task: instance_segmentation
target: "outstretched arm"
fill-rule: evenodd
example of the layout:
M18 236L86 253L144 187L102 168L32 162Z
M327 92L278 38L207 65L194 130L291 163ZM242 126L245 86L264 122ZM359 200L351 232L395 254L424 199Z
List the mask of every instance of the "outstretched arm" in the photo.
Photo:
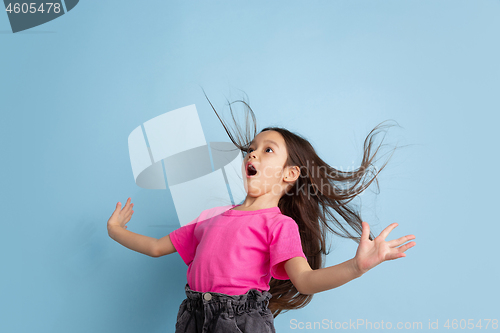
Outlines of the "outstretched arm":
M353 258L340 264L320 269L312 270L306 259L302 257L295 257L288 260L285 264L285 269L290 278L290 279L299 292L303 294L313 294L338 287L362 275L356 266Z
M407 241L415 238L415 235L407 235L395 240L385 241L385 239L388 235L398 224L394 223L385 228L373 241L369 240L369 226L367 222L362 222L362 233L359 245L355 257L340 264L324 268L313 270L305 259L301 257L296 257L288 260L285 264L285 269L292 282L299 292L303 294L313 294L338 287L354 279L359 277L372 268L386 260L392 260L406 256L404 252L415 245L415 241L399 246Z
M143 254L153 257L157 257L156 245L159 239L135 233L124 228L119 226L113 226L108 228L108 235L113 239L122 245L130 249Z

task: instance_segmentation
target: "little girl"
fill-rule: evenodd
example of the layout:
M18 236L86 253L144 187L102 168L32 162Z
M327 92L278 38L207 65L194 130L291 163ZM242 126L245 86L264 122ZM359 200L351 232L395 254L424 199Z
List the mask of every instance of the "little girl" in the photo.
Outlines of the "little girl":
M149 237L126 230L134 210L130 197L122 209L120 201L107 223L109 236L128 248L153 257L158 257L177 252L188 266L185 289L187 298L181 303L177 317L176 332L207 333L275 332L274 318L283 311L304 307L310 302L314 294L340 286L360 276L382 262L406 256L404 252L415 245L413 234L386 241L387 236L398 224L394 223L385 228L377 238L373 237L369 226L348 203L368 187L387 163L377 172L373 174L370 167L378 149L370 156L373 135L380 124L371 131L365 141L364 154L361 166L352 172L338 171L320 159L309 142L300 136L280 127L268 127L257 133L254 125L254 133L240 141L235 139L214 109L233 143L243 152L242 174L247 195L242 204L217 207L203 211L197 219L159 239ZM351 259L335 266L323 268L323 257L326 253L326 238L328 231L345 238L351 238L359 244L355 256ZM337 213L360 237L353 236L332 212ZM246 102L240 100L251 113L254 120L253 112ZM329 225L329 221L340 230L335 230Z

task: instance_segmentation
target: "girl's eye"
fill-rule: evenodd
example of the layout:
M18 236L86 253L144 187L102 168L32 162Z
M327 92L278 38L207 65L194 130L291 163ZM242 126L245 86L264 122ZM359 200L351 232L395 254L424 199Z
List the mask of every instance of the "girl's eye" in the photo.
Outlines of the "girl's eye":
M249 153L254 149L251 148L250 147L247 151L247 153ZM273 150L273 149L269 147L265 149L267 150L266 151L269 149Z

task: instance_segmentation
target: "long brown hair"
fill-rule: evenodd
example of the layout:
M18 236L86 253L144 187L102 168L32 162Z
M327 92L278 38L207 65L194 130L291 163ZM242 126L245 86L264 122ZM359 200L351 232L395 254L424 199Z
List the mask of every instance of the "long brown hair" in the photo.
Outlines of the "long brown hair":
M309 264L313 270L323 268L324 258L329 252L326 247L327 234L330 232L341 237L351 239L359 244L362 231L362 220L359 212L350 202L374 181L378 184L377 175L386 165L392 154L378 171L374 164L374 159L382 145L382 142L372 154L372 148L374 137L383 129L394 125L385 125L383 121L373 129L367 136L364 142L364 152L361 164L358 168L352 171L340 171L330 166L318 156L311 144L301 136L281 127L265 127L261 132L271 130L279 132L283 136L289 156L284 166L300 166L300 175L292 189L286 191L279 201L278 206L282 213L294 219L298 225L303 250ZM242 153L246 154L251 141L258 134L254 112L245 100L237 100L233 102L228 102L233 120L238 128L237 137L233 135L219 115L206 95L205 96L224 127L231 140ZM269 292L273 295L268 305L274 317L289 310L305 307L311 301L313 296L299 293L290 280L279 280L271 278ZM247 111L245 132L243 136L234 117L231 104L241 102ZM356 235L347 229L345 224L341 223L335 213L336 213L346 222ZM253 131L250 130L248 114L253 119ZM368 239L373 240L374 236L371 231ZM330 226L330 221L335 228Z

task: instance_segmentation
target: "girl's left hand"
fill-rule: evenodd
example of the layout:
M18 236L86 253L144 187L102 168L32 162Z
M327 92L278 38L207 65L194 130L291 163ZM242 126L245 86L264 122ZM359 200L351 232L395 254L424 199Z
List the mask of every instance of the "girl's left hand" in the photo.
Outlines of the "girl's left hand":
M401 246L400 245L411 239L415 239L415 235L407 235L391 241L385 241L385 239L389 234L398 224L394 223L385 228L373 241L369 239L370 228L368 222L362 222L362 234L354 260L359 271L362 274L386 260L392 260L406 256L405 251L415 245L415 242L411 242Z

